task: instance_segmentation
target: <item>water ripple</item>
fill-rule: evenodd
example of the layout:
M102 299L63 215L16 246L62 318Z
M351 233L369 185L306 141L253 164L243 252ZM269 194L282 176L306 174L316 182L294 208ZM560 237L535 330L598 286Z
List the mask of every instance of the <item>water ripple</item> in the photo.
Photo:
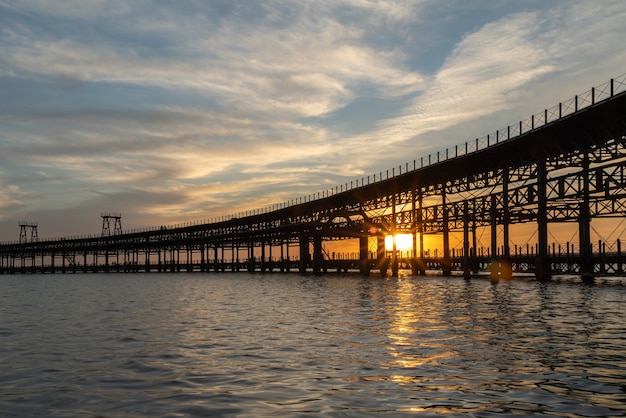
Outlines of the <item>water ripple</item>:
M217 416L234 417L282 416L465 416L486 417L508 415L590 417L626 415L626 337L624 304L626 287L611 282L590 286L566 280L549 283L518 280L499 283L446 277L363 278L346 275L311 277L288 275L206 274L93 275L1 277L0 285L3 295L0 354L0 415L4 417L38 416L169 417Z

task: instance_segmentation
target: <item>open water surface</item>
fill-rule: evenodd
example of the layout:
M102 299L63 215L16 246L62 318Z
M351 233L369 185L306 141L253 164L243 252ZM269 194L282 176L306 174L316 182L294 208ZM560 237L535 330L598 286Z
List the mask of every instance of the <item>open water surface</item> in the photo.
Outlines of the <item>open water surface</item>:
M0 417L48 416L52 417L333 416L498 416L512 414L576 417L625 416L626 410L626 280L585 285L569 279L544 284L524 279L492 283L488 280L439 277L366 278L348 275L301 276L293 274L89 274L0 276Z

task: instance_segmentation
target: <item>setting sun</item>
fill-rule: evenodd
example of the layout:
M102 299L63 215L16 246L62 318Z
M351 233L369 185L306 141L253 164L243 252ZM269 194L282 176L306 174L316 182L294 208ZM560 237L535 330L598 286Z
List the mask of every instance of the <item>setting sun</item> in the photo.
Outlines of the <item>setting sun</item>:
M395 237L396 249L399 251L407 251L413 249L413 236L410 234L396 234ZM393 245L394 235L387 235L385 238L385 249L388 251L393 251Z

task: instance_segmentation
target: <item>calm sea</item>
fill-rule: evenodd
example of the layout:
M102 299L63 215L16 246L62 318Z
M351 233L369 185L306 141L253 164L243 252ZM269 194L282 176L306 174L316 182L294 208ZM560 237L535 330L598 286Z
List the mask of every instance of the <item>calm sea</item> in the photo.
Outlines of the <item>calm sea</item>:
M301 276L294 274L77 274L0 276L0 417L182 417L203 416L250 417L277 416L469 416L484 417L519 414L536 416L593 417L626 415L626 279L588 285L565 279L545 284L523 279L493 283L488 280L439 277L366 278L349 275Z

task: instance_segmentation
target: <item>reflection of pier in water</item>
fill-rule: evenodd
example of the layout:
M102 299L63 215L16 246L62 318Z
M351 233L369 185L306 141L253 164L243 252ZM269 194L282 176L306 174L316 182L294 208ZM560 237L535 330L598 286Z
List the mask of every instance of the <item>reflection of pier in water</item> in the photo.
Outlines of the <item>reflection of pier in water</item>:
M123 271L310 271L314 272L356 270L368 275L373 270L395 274L402 267L411 268L416 274L435 269L447 274L458 271L466 275L491 269L492 274L505 277L512 271L533 273L542 280L554 273L572 273L587 277L608 274L622 274L626 265L619 241L592 243L592 221L604 218L623 218L626 211L626 76L622 76L571 100L487 136L366 178L297 200L204 223L146 230L83 238L70 238L2 244L0 248L0 273L36 272ZM571 223L576 226L577 242L551 243L549 224ZM356 251L348 257L329 255L325 249L326 244L340 240L354 240ZM385 235L411 234L412 249L401 253L397 247L385 249ZM533 232L524 237L522 245L512 244L510 227L529 223ZM442 252L434 255L425 251L424 237L429 234L440 236ZM477 236L486 233L491 245L479 248ZM452 234L463 236L455 247L450 244Z

